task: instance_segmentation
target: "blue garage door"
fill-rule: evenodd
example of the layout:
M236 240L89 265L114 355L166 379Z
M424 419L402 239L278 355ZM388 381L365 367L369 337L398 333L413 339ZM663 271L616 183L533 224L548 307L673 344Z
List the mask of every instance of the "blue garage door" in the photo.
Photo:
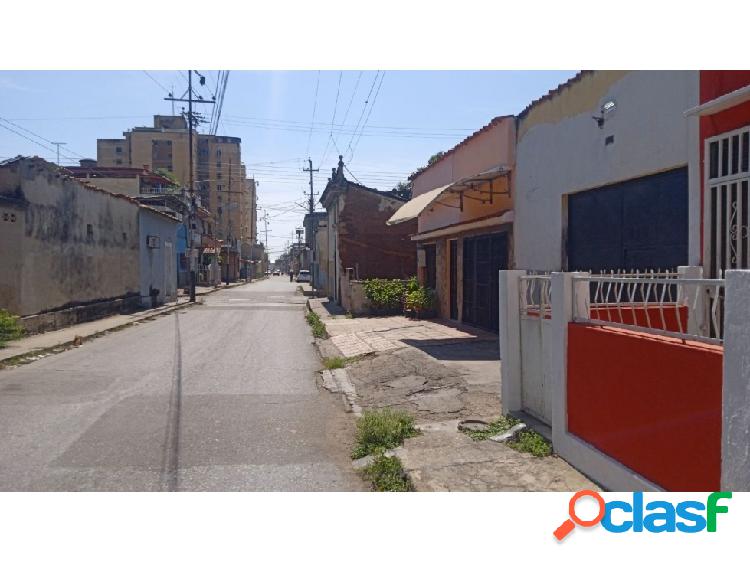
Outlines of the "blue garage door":
M568 201L568 228L567 243L568 271L587 271L671 269L688 264L688 186L687 167L571 195Z

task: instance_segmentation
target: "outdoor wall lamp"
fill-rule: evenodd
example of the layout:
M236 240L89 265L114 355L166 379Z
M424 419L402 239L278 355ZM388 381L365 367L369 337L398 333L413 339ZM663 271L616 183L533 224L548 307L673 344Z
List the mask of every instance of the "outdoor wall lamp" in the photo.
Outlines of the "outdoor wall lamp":
M609 100L601 105L600 110L600 114L591 117L596 121L599 128L603 128L605 121L605 116L615 110L617 106L614 100Z

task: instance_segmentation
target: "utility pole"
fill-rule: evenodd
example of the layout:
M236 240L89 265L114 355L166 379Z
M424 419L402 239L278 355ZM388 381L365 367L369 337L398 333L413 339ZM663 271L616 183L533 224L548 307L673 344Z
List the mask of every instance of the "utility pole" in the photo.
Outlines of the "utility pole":
M309 168L303 168L303 172L309 172L310 176L309 183L310 188L309 199L308 208L309 206L309 213L312 214L315 208L313 186L313 173L319 171L319 169L313 169L312 165L313 166L311 158L308 158Z
M193 243L193 236L192 227L195 215L196 202L194 188L193 151L193 128L194 124L193 107L193 103L215 103L214 100L193 99L192 77L193 71L189 69L188 74L188 82L187 99L181 98L176 98L171 94L163 100L174 102L177 101L188 102L188 129L189 175L189 186L188 184L190 202L188 240L188 246L190 255L189 264L190 271L189 280L189 302L195 302L196 270ZM205 84L205 78L199 74L201 85Z
M232 179L232 162L230 157L229 162L228 194L227 215L228 215L227 222L227 243L226 247L227 249L227 263L226 272L225 285L229 285L229 270L230 272L229 253L232 239L231 220L231 215L232 211L231 200L232 187L231 183Z
M59 168L60 164L60 147L61 145L65 145L68 143L64 142L51 142L51 144L56 145L57 155L57 165Z

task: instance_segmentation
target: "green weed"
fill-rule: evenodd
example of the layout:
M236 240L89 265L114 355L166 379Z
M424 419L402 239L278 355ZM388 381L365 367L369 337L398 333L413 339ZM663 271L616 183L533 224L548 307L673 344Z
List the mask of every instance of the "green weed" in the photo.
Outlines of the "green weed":
M414 417L404 411L395 411L387 409L366 411L357 422L355 445L351 458L357 459L372 454L378 454L402 444L405 439L420 434L414 426Z

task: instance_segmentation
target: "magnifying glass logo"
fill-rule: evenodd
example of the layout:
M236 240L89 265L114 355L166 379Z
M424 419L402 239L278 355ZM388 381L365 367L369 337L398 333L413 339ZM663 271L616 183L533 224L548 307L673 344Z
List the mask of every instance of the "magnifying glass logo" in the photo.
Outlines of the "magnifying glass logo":
M572 496L569 503L569 519L565 520L553 533L557 541L561 541L574 529L576 525L586 528L596 526L603 518L606 511L606 506L604 500L600 494L591 490L581 490ZM575 510L575 507L578 500L585 497L590 497L596 500L599 506L599 511L595 518L591 520L584 520L578 517Z

